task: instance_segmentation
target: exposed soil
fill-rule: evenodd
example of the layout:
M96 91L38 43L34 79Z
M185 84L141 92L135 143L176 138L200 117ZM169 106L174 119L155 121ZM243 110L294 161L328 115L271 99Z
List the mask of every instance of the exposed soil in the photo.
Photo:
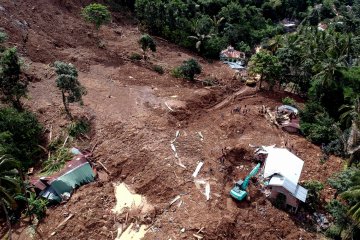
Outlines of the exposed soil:
M2 0L0 4L0 24L10 36L9 45L16 45L25 60L26 72L33 79L29 88L29 97L25 102L26 107L35 112L44 126L58 132L68 123L62 110L61 96L55 85L55 75L51 65L56 60L71 62L79 69L79 79L89 92L84 98L84 107L71 106L75 115L86 114L93 118L94 128L89 146L97 145L94 152L94 160L102 162L110 171L110 175L78 189L67 203L48 208L46 219L40 221L35 239L115 239L119 225L150 225L144 239L194 239L193 234L201 235L206 239L314 239L320 237L308 228L303 214L292 215L273 206L254 183L249 185L250 201L236 202L230 197L229 192L235 182L246 175L255 165L252 158L253 149L248 144L287 146L305 161L301 180L316 180L326 183L327 178L340 169L342 164L341 159L332 156L324 163L320 164L321 150L299 135L291 135L276 128L259 111L262 105L274 108L280 103L285 93L260 92L253 88L243 87L232 79L233 72L220 62L209 63L190 52L157 38L158 51L150 56L150 62L164 67L166 72L163 76L151 70L149 63L130 61L128 57L133 52L141 53L137 41L141 33L125 13L114 13L113 23L100 29L98 33L80 17L81 7L92 1L51 0L23 1ZM144 214L138 211L130 211L119 214L112 211L116 203L113 183L124 182L137 193L145 197L154 209ZM204 68L198 79L216 78L221 86L205 87L198 83L193 84L170 76L171 69L190 57L196 58ZM206 201L203 184L196 186L192 174L200 160L205 162L197 178L211 184L210 200ZM70 214L75 214L54 236L50 236L58 224ZM176 159L170 144L178 129L180 134L174 143L179 159ZM239 106L248 109L247 113L235 113L231 110ZM327 187L323 193L324 198L328 198L332 191ZM106 47L99 49L97 35ZM170 202L179 195L180 199L170 206ZM219 160L224 151L225 160L223 164Z

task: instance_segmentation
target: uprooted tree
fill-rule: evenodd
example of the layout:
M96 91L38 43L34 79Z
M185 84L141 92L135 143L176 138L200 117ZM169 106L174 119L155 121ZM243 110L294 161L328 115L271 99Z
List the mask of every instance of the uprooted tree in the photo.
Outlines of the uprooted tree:
M62 100L64 105L65 111L70 120L74 120L69 110L69 103L78 102L82 105L82 96L86 94L86 90L80 83L78 80L78 73L74 65L70 63L66 63L58 61L57 60L54 64L56 70L57 76L56 82L57 86L62 92Z

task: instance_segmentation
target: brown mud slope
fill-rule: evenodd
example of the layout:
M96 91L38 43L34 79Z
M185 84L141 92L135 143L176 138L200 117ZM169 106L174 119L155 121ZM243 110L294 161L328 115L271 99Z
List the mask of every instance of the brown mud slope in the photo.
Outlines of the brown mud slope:
M286 141L305 162L301 180L313 179L325 182L328 177L341 168L340 158L331 157L325 164L320 164L320 149L301 137L284 133L269 123L259 111L262 104L273 108L281 101L281 94L269 94L258 92L250 88L241 89L232 81L231 71L219 62L209 64L199 57L158 38L158 51L151 55L151 62L162 66L167 70L163 76L149 69L149 63L128 61L128 56L133 52L141 53L137 41L141 33L122 12L114 14L113 22L96 33L92 26L84 22L80 16L80 7L92 1L51 0L23 1L3 0L0 4L0 24L10 36L10 45L16 45L24 58L27 73L34 80L29 86L29 97L25 104L35 112L46 127L52 126L59 131L67 122L61 108L61 97L55 86L55 76L51 64L56 60L72 62L78 68L80 81L88 90L83 108L73 106L73 112L91 114L95 123L92 144L98 143L94 153L95 160L102 162L111 172L108 180L98 181L80 188L66 204L48 208L47 217L39 224L36 239L115 239L118 227L122 224L128 225L132 222L149 226L145 239L194 239L193 234L201 235L206 239L316 239L318 234L308 231L299 216L293 216L274 207L260 191L256 184L250 184L250 201L236 202L230 198L229 192L234 182L246 175L255 164L252 160L252 149L248 144L263 145L276 144L283 147ZM127 214L117 215L112 212L115 202L113 183L124 182L138 193L144 196L153 208L145 215L132 210ZM211 77L220 80L221 87L206 87L190 84L182 80L171 77L168 71L190 57L198 58L205 72L199 78ZM49 237L58 224L70 214L75 214L54 236ZM246 105L249 110L246 114L231 114L234 107ZM192 174L199 161L205 162L194 184ZM178 129L180 135L173 144L178 155L178 160L170 145ZM203 189L207 182L210 186L210 198L207 202ZM218 159L222 154L222 148L227 152L223 165ZM230 85L237 93L231 98L228 90ZM181 196L179 200L169 207L169 202L177 196ZM106 47L99 49L97 35Z

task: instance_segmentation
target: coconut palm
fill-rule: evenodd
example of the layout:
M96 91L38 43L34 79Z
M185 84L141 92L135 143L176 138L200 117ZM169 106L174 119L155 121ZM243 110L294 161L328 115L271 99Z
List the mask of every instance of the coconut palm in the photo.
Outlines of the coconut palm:
M360 223L360 171L357 171L351 180L352 180L352 184L353 186L348 190L341 194L341 196L349 202L350 206L348 213L358 226Z
M8 209L14 209L16 206L16 202L14 198L15 195L20 193L21 191L20 181L18 179L19 174L18 170L20 165L19 162L8 156L4 155L0 157L0 204L5 214L9 231L9 239L11 239L11 225L8 213Z
M195 34L196 35L189 36L187 37L196 40L196 44L195 46L198 52L202 51L201 50L201 47L204 42L214 36L215 34L212 33L212 29L208 27L207 28L205 23L204 25L203 19L197 19L192 22L192 28ZM209 20L209 21L213 21L210 17Z
M215 16L213 16L213 18L211 20L213 27L215 35L216 34L218 34L220 24L226 19L223 17L219 18L219 19Z

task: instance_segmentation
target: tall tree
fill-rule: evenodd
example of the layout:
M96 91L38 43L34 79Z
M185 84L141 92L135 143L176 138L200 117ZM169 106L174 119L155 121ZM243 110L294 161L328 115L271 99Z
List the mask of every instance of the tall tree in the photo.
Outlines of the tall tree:
M26 96L27 88L27 82L20 77L21 71L19 59L16 48L8 48L2 55L0 61L0 91L3 95L5 101L12 103L14 107L20 110L22 108L20 98Z
M262 82L265 81L269 84L270 88L271 88L276 84L280 77L281 66L278 58L270 53L269 51L262 50L257 53L251 57L249 65L249 71L252 73L261 75L260 76L260 80L259 87L261 90L262 84Z
M69 103L78 102L82 105L82 96L86 94L86 90L80 83L78 80L78 73L75 67L71 63L67 63L56 61L54 64L56 70L57 76L56 82L57 86L61 91L62 95L62 99L67 116L72 120L74 120L69 110Z

